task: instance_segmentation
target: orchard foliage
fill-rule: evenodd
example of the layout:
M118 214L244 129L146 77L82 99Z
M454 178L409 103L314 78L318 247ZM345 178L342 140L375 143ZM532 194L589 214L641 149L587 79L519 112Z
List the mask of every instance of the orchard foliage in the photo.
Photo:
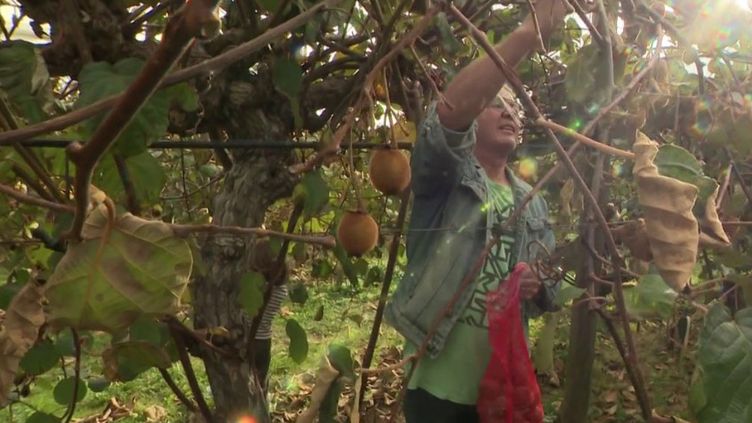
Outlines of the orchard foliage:
M233 327L192 328L191 279L223 265L205 261L199 253L208 241L203 232L272 235L273 249L317 279L345 280L355 288L385 282L389 254L400 272L405 260L404 244L390 250L391 241L401 236L397 213L409 172L394 146L414 142L419 120L457 70L482 53L461 24L436 1L364 0L330 1L323 7L310 0L221 0L169 72L178 72L224 56L226 60L160 86L110 138L111 144L95 163L86 208L75 207L74 175L81 162L71 161L70 151L50 145L89 141L118 102L102 102L150 76L141 72L172 36L167 25L196 2L106 0L68 1L1 0L3 40L0 44L0 291L0 404L11 407L39 388L34 382L40 375L60 375L49 393L61 408L39 411L27 421L56 421L75 414L75 402L115 381L135 383L144 371L186 361L189 352L207 360L211 353L236 354ZM622 155L601 159L589 146L572 155L581 174L600 174L600 203L623 257L606 257L605 249L584 246L578 231L592 219L571 176L561 169L549 176L543 189L562 248L539 265L563 280L559 303L565 307L595 292L603 315L615 320L658 321L672 327L679 321L696 321L700 336L684 333L672 341L697 353L690 403L697 422L752 422L752 231L752 15L747 4L733 0L568 0L577 8L538 53L516 70L545 118L624 151ZM305 415L332 418L342 387L358 378L358 357L343 346L332 346L318 374L326 380ZM453 1L494 44L516 27L529 10L528 1ZM520 176L534 185L559 161L539 124L529 121L513 167ZM238 301L224 306L242 313L247 327L264 307L268 275L249 270L234 282ZM217 213L225 193L233 191L238 169L262 166L278 185L265 185L259 198L239 198L232 212ZM596 277L624 287L626 310L622 310L611 289L587 291L567 284L585 258L607 262ZM285 326L291 358L301 363L308 353L307 323L290 317ZM260 228L221 227L222 217L263 203ZM535 360L539 369L552 361L553 331L544 330ZM159 144L212 140L213 148L149 148ZM311 284L291 284L291 300L305 303ZM364 142L391 162L373 162L370 150L351 147ZM315 8L313 13L278 34L271 31ZM228 55L253 39L276 34L232 57ZM69 234L75 215L86 218L81 234ZM423 23L428 27L405 45L397 44ZM191 405L205 414L199 392L192 392ZM102 365L81 371L81 360L99 360ZM303 162L316 164L301 175L293 171ZM290 241L279 234L289 230L301 236ZM321 155L303 147L313 140ZM339 241L331 249L320 247L335 238ZM567 147L575 141L562 135Z

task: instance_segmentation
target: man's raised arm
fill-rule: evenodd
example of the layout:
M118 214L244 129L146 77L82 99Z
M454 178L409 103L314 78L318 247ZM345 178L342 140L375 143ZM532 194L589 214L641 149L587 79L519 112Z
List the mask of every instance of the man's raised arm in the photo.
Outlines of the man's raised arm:
M466 66L454 77L445 90L444 95L450 106L440 101L437 110L440 121L446 128L458 131L465 131L501 88L505 81L500 71L486 54ZM537 35L533 18L529 15L522 24L494 48L509 65L515 67L523 59L535 49L538 44ZM534 5L543 38L547 39L566 14L566 8L562 0L536 0Z

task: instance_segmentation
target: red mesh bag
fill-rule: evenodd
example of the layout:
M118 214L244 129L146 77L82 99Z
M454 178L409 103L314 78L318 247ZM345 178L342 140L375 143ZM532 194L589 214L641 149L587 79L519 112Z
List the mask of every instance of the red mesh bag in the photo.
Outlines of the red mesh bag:
M540 391L532 364L530 360L522 323L519 298L520 278L523 271L529 266L525 263L518 263L509 277L499 288L487 296L487 309L489 321L489 339L492 352L490 361L481 381L477 406L481 423L543 423L543 411Z

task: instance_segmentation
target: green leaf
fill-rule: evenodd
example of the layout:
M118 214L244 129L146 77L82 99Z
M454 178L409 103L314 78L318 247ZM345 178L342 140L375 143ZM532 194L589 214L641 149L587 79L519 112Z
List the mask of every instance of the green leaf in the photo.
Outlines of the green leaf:
M22 283L6 283L0 287L0 309L7 310L8 307L13 297L20 291L24 284Z
M344 384L341 377L339 377L333 381L326 393L321 403L318 421L321 423L337 423L337 412L339 400L344 388Z
M87 385L90 390L95 393L102 392L110 386L110 382L106 379L102 377L94 377L96 378L89 379Z
M360 276L365 276L369 269L368 261L362 258L359 258L353 261L353 269L359 277Z
M334 271L334 267L330 264L328 260L324 259L320 259L313 262L311 275L316 278L324 279L331 275Z
M60 423L61 419L53 415L41 412L38 411L29 416L25 421L27 423Z
M170 337L167 327L163 324L152 318L141 317L129 327L130 341L143 341L156 346L164 346L169 341Z
M264 296L264 287L266 282L262 274L255 272L249 272L242 277L240 281L240 289L238 297L239 302L248 315L252 317L256 315L263 304Z
M564 312L557 312L555 313L547 313L543 315L543 319L544 323L538 334L534 349L531 354L537 374L555 375L554 351L558 324Z
M636 286L625 289L625 294L627 310L632 316L644 319L658 318L663 319L667 319L672 315L675 300L678 294L670 287L666 283L660 275L656 274L648 274L641 277Z
M295 319L288 319L285 327L286 333L290 341L289 348L289 355L295 362L299 364L303 362L307 356L308 350L308 346L307 335L305 331Z
M303 77L302 70L296 61L291 59L281 58L283 59L277 59L273 68L273 82L276 89L285 95L290 99L297 99L302 87Z
M70 331L63 331L57 335L54 341L55 348L61 356L70 357L74 357L76 352L75 341Z
M20 367L26 372L32 375L38 375L42 374L56 366L60 361L61 355L52 342L45 340L32 347L20 361Z
M2 43L0 50L0 90L6 92L9 99L23 115L27 119L32 122L38 122L47 118L41 107L42 99L36 98L37 94L41 94L41 89L49 81L49 74L40 50L32 43L19 40Z
M317 308L313 318L314 321L320 321L323 319L324 315L324 305L322 304L320 304Z
M690 397L690 407L697 418L698 423L731 423L752 421L752 404L749 400L752 396L752 331L752 307L738 311L734 318L723 304L717 302L710 310L706 318L705 326L700 335L697 357L698 369Z
M365 278L365 286L369 286L376 283L381 282L384 277L381 266L372 266L368 271Z
M434 19L434 23L439 32L442 42L442 46L448 54L455 54L461 50L463 46L456 38L448 21L446 14L442 12L436 15Z
M207 163L199 166L199 173L207 177L212 178L216 177L222 172L222 168L212 163Z
M148 150L125 159L126 168L137 199L141 204L152 205L159 202L161 192L167 181L167 177L161 164ZM97 168L95 173L94 184L106 193L118 203L125 203L125 189L112 154L108 154Z
M171 364L171 360L168 352L164 349L144 341L128 341L113 344L112 346L103 352L102 356L104 364L106 378L110 380L129 381L134 379L147 370L151 368L169 368Z
M101 206L90 213L84 226L82 242L69 244L68 250L45 286L48 302L48 322L53 325L113 332L124 329L142 316L164 316L176 312L190 276L192 265L192 254L187 242L174 234L170 226L160 221L150 221L127 214L116 217L114 222L108 222L105 207Z
M329 202L329 187L319 170L315 170L305 174L294 190L293 197L296 202L303 202L303 213L309 218L320 213Z
M148 144L157 139L165 133L169 124L168 113L170 105L175 104L188 111L193 110L197 107L197 96L191 87L184 82L158 91L143 105L118 137L114 146L115 150L125 157L136 155L144 152ZM80 96L76 103L78 108L91 104L103 98L113 95L122 93L138 75L144 63L141 59L133 58L126 58L114 64L103 62L95 62L87 64L79 74L79 84ZM85 138L90 138L105 115L103 113L86 121L83 125Z
M704 204L707 200L715 191L718 185L715 180L704 176L702 166L692 153L682 147L672 144L665 144L660 146L653 163L657 166L660 175L671 177L698 187L698 202Z
M267 11L270 12L275 12L278 5L277 6L278 1L276 0L257 0L259 5Z
M554 300L554 303L559 306L562 307L571 301L575 299L580 297L585 291L585 289L572 285L568 283L564 283L559 290Z
M600 68L599 64L603 63L601 50L596 44L588 44L579 49L573 61L567 65L565 81L565 85L567 97L571 102L578 103L584 103L585 101L594 99L594 94L599 88L597 84L598 78L598 73Z
M56 402L62 405L67 405L71 403L74 397L74 386L76 383L76 376L71 376L58 382L53 391L53 395ZM87 390L86 384L82 380L78 379L75 401L79 402L86 396Z
M355 380L355 367L350 350L345 346L338 344L331 344L328 348L327 357L333 367L342 375L352 380Z
M305 304L309 297L306 286L302 283L295 283L290 286L289 293L289 297L292 302L298 304Z

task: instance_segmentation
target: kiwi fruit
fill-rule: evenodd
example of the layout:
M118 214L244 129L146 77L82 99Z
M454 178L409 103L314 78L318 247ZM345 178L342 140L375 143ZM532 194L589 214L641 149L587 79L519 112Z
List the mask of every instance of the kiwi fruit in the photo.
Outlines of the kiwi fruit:
M339 223L337 231L337 237L340 244L350 256L359 257L373 249L376 245L378 240L379 230L377 223L367 212L360 210L351 210L345 212Z
M401 151L389 148L377 149L372 156L369 165L369 175L372 183L376 189L386 195L397 195L404 191L410 183L411 175L409 160Z

